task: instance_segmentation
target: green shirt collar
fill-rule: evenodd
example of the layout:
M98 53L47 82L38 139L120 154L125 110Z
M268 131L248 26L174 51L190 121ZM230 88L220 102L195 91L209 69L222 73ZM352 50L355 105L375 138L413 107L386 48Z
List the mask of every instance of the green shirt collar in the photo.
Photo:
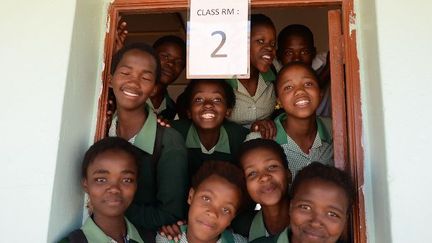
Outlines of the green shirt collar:
M249 237L248 241L250 242L258 238L262 237L267 236L267 231L264 222L262 212L262 210L261 210L257 212L258 213L254 216L249 232Z
M86 237L88 242L105 242L109 243L111 238L104 233L95 223L91 217L89 217L81 228ZM144 243L135 227L125 218L127 230L127 235L128 239L135 241L139 243Z
M289 227L285 228L285 230L279 234L277 241L277 243L289 243L288 232L288 228Z
M219 240L217 242L225 243L229 243L234 242L233 236L231 232L227 230L224 230L221 234ZM180 228L182 233L186 234L187 232L187 225L181 225ZM172 240L171 242L173 242ZM186 235L185 236L186 238Z
M282 124L285 119L287 118L286 113L284 113L275 118L275 122L277 130L276 138L276 142L280 144L286 144L288 143L287 136ZM317 117L316 119L317 123L317 128L320 139L323 141L330 143L332 139L330 134L321 118Z
M197 148L201 149L201 142L197 131L194 125L191 125L189 129L186 137L186 141L185 143L187 148ZM222 126L221 125L219 138L214 151L225 153L230 153L230 149L228 135L224 127Z
M266 83L267 84L275 81L276 80L276 76L270 68L266 73L260 73L260 74ZM229 79L225 80L234 90L237 90L238 88L238 79Z
M134 145L138 147L144 151L150 154L153 154L154 146L154 144L156 137L157 120L156 116L152 110L148 105L146 105L147 117L147 118L143 126L136 136L134 143Z

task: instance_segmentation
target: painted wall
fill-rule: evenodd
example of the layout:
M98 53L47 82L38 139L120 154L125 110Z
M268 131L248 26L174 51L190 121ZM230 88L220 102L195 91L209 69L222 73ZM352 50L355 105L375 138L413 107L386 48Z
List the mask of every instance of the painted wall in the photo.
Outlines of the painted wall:
M0 40L0 65L2 74L0 104L2 114L0 122L3 131L0 140L0 154L2 169L2 183L0 187L2 201L0 209L0 232L2 232L2 242L53 242L71 228L81 223L83 201L78 179L79 175L78 166L83 152L91 141L97 93L95 87L100 68L98 64L102 52L101 47L105 20L103 16L103 0L52 1L48 0L31 1L17 0L4 0L0 9L0 30L2 34Z
M365 174L366 178L365 187L369 242L427 242L430 238L430 219L432 215L432 197L431 193L432 177L430 173L432 166L428 154L431 145L429 128L432 123L432 101L430 97L432 90L432 74L430 66L430 57L432 53L432 33L430 25L430 11L432 4L429 0L403 1L379 0L356 0L357 26L363 104L365 160L366 158Z

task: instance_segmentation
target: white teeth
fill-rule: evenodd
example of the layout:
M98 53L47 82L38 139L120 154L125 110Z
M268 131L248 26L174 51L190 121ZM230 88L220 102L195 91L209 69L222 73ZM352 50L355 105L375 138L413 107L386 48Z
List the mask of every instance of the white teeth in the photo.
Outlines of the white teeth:
M272 58L268 55L263 55L262 58L265 59L269 60Z
M137 97L138 95L138 94L123 90L123 93L128 96Z
M311 103L310 102L309 100L301 100L299 101L298 101L294 104L301 106Z
M207 114L203 114L202 117L202 118L207 119L211 119L215 117L215 115L210 113L205 113Z

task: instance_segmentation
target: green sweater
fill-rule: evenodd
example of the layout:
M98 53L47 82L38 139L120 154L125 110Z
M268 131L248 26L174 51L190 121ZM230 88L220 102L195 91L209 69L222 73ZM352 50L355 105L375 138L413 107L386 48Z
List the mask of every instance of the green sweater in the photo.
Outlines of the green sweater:
M220 136L213 153L210 154L202 153L201 146L197 131L191 120L177 120L172 122L172 127L178 131L183 137L186 142L186 146L188 150L189 169L189 173L191 177L193 176L205 161L213 160L226 161L237 164L235 157L238 150L249 132L249 130L238 124L225 120L221 127Z

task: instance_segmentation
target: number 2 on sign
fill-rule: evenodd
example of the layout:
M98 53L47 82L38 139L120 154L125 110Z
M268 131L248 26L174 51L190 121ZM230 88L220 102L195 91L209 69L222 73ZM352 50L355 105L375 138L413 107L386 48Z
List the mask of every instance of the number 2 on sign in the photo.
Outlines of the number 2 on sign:
M227 57L227 54L219 54L217 53L222 47L225 43L226 39L226 34L222 31L214 31L211 35L213 36L218 34L219 35L222 37L221 41L214 51L211 54L211 56L212 58Z

